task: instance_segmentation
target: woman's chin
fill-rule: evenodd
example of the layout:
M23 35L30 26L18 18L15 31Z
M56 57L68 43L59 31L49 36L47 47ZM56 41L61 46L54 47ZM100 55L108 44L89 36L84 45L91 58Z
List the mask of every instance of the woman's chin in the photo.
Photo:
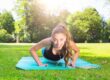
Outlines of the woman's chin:
M60 46L52 46L58 50L60 50L64 47L62 45Z
M53 47L57 50L61 50L63 48L61 47Z

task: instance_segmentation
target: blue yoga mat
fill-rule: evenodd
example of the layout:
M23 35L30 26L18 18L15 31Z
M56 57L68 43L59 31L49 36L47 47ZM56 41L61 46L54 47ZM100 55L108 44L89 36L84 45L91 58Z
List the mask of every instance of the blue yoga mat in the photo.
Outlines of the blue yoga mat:
M42 63L45 63L49 65L47 66L38 66L38 65L33 58L34 57L22 57L16 65L17 68L25 70L63 70L76 69L69 66L65 67L65 63L63 59L62 59L57 62L53 62L49 60L45 59L47 58L41 57L40 56L40 61L41 59ZM76 62L76 68L90 69L93 68L100 68L100 65L94 64L91 63L82 59L78 58Z

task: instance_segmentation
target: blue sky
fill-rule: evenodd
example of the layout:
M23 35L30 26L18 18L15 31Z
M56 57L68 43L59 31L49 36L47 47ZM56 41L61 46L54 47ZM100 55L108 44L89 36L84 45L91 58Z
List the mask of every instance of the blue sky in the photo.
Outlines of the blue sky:
M70 12L73 13L77 11L82 11L86 8L88 7L92 7L96 8L100 15L105 19L106 19L110 18L110 2L109 4L108 0L41 0L41 5L42 3L44 8L45 6L45 9L48 13L55 14L60 12L61 10L66 9ZM9 11L10 11L14 8L15 2L15 0L4 0L0 1L0 12L1 12L5 9ZM14 17L16 17L14 11L13 13Z

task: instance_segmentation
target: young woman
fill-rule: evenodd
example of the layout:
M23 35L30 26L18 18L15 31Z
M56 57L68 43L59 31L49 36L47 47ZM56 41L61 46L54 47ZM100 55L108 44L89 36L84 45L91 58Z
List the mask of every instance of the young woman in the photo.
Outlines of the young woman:
M70 66L75 67L75 63L79 55L79 49L76 45L74 41L72 39L70 32L69 32L64 24L58 24L53 30L50 37L44 39L40 41L31 48L30 51L33 57L39 66L46 66L49 64L43 64L40 60L37 54L36 55L36 50L40 49L47 46L51 46L50 47L45 49L43 55L46 59L53 61L57 61L63 58L64 58L65 64ZM73 56L72 50L74 51L74 55ZM71 59L71 62L68 60Z

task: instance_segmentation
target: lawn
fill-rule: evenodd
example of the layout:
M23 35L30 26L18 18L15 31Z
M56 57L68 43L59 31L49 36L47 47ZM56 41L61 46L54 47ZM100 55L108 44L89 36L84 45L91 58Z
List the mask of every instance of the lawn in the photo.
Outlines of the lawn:
M110 80L110 48L110 43L81 43L77 44L80 49L80 58L82 58L92 63L99 64L101 65L101 68L99 69L81 69L77 68L74 70L31 70L29 71L17 69L15 66L18 61L19 61L21 57L26 56L30 56L29 50L32 45L28 44L18 45L20 44L2 44L1 42L0 47L0 80ZM42 56L40 53L39 56Z

